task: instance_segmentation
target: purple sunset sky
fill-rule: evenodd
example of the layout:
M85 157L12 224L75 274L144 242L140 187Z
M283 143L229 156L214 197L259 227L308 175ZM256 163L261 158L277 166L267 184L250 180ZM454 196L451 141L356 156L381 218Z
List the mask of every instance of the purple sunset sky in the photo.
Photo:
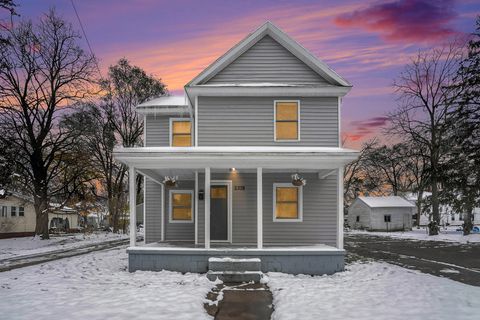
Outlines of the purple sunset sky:
M349 136L349 146L357 147L363 141L381 133L380 129L387 121L386 114L395 108L397 103L391 86L394 79L417 50L435 47L451 37L473 32L476 15L480 13L480 2L471 0L459 1L398 0L381 2L377 1L257 1L252 0L232 1L181 1L137 0L133 1L105 0L74 0L94 51L98 57L103 71L121 57L125 57L148 72L163 79L172 93L180 93L183 85L236 43L264 22L270 20L352 83L354 87L344 100L342 112L342 133ZM19 13L25 18L35 18L52 7L79 28L70 0L24 0L19 3Z

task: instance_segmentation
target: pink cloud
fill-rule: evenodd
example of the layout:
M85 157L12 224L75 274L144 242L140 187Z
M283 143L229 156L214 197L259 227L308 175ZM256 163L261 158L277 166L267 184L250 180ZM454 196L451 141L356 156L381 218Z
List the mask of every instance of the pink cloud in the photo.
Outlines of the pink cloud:
M397 0L397 1L386 3L378 3L349 13L338 15L333 21L339 26L346 27L357 27L374 32L379 33L382 38L388 41L419 42L437 42L458 33L449 24L457 15L453 7L453 0L447 0L434 1L424 0Z

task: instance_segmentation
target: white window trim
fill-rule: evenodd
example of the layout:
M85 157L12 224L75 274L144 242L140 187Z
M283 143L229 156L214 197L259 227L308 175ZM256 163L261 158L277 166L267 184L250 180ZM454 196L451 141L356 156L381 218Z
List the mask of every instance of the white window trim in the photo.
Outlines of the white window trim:
M169 223L193 223L194 221L194 194L193 190L184 190L170 189L169 192ZM190 194L191 196L191 219L189 220L174 220L173 217L172 194L175 193L181 193Z
M192 119L188 118L169 118L169 146L172 147L174 146L172 145L173 139L173 122L178 121L186 122L190 122L191 126L191 130L190 134L191 138L191 146L193 146L193 128Z
M274 110L273 122L274 130L274 142L281 142L279 143L288 142L297 142L301 141L301 126L300 109L301 107L300 100L274 100L273 108ZM280 102L296 102L298 106L297 124L298 134L297 139L287 140L278 140L276 136L276 113L277 103Z
M295 186L290 183L274 183L273 186L273 222L303 222L303 186ZM278 187L294 187L298 189L299 190L298 195L298 218L294 219L277 219L276 216L275 212L276 206L276 188Z
M8 206L1 206L0 209L0 217L2 217L7 218L8 216Z

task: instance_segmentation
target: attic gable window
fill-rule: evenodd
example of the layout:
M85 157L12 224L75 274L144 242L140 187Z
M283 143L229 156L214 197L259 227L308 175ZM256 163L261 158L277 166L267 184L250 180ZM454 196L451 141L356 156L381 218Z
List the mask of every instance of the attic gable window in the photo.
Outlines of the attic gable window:
M274 101L274 122L275 120L274 129L274 141L300 141L300 102L296 100L289 101L285 101Z
M192 146L192 125L190 119L180 118L170 118L170 146L175 147L187 147Z

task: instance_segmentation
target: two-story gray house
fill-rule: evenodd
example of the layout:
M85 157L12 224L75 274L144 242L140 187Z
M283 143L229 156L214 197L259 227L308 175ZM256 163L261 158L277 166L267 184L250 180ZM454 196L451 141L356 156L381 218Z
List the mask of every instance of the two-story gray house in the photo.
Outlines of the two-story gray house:
M185 95L161 97L139 105L136 111L144 116L145 147L120 148L115 151L115 158L129 166L131 191L135 186L135 173L145 175L144 198L145 243L137 244L135 240L135 191L130 194L131 244L128 249L130 270L173 270L185 272L206 272L218 258L252 258L262 271L315 274L333 273L344 268L343 231L343 166L357 157L357 152L342 148L340 134L340 115L342 97L351 90L351 85L325 64L271 23L267 22L217 59L184 87Z

